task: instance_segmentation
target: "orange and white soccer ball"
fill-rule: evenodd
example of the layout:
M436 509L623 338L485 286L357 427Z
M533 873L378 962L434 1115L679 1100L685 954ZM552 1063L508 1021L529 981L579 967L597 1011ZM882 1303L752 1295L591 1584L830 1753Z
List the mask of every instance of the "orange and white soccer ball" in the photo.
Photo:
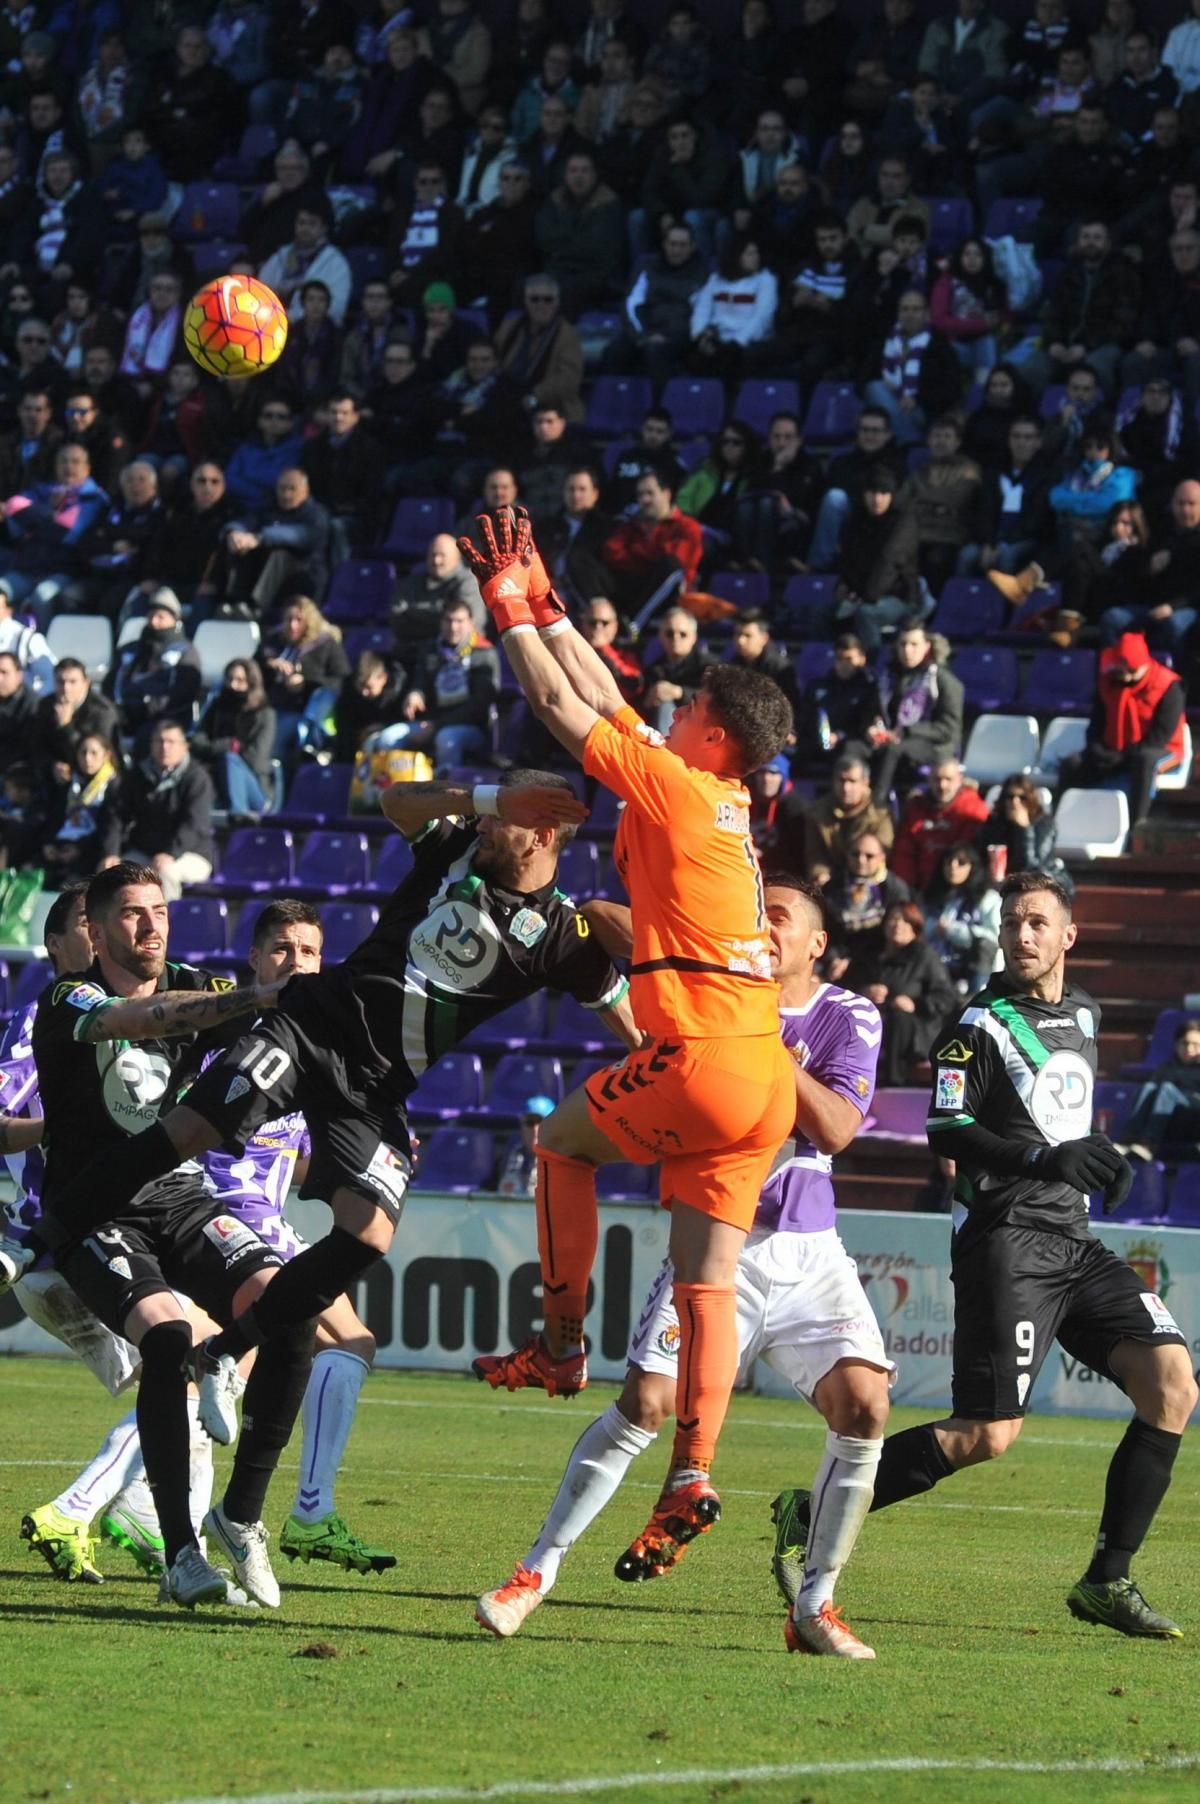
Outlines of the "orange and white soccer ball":
M271 367L283 353L288 331L287 308L267 285L247 274L228 274L208 282L193 295L184 313L183 335L186 348L199 366L211 374L233 380L247 379Z

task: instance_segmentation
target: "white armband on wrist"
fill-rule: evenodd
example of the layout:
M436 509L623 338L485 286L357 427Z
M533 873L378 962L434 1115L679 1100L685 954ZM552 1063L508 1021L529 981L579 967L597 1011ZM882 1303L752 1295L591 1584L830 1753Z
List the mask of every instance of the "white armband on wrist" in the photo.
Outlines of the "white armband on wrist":
M537 630L531 622L512 625L502 631L500 636L502 642L511 635Z
M571 629L571 622L564 616L538 629L539 637L544 641Z
M476 784L472 791L472 806L475 816L499 816L498 798L500 786L495 784Z

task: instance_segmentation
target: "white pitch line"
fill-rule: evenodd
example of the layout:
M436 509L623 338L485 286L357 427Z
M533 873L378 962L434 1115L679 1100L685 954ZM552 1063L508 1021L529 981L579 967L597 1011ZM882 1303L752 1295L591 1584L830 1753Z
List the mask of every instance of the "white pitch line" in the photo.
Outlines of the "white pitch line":
M857 1761L812 1762L725 1769L660 1770L554 1781L517 1780L486 1787L437 1786L359 1790L304 1790L237 1797L231 1794L176 1800L174 1804L490 1804L493 1800L595 1796L640 1787L712 1786L721 1784L782 1782L805 1778L836 1778L870 1774L956 1773L971 1774L1135 1774L1143 1776L1200 1769L1200 1753L1137 1760L1117 1758L1033 1761L907 1757Z

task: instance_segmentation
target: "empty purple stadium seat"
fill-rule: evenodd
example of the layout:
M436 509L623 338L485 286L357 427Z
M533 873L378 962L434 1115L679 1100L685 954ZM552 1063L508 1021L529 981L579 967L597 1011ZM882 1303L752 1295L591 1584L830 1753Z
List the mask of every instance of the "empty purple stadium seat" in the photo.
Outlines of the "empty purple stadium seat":
M403 498L397 503L384 548L386 552L406 559L415 560L424 558L430 539L439 533L451 531L454 523L454 505L449 498L437 496Z
M1172 1185L1167 1213L1167 1220L1171 1226L1200 1228L1200 1163L1186 1163L1179 1167Z
M415 1116L436 1116L451 1118L465 1111L475 1111L483 1105L483 1066L478 1054L463 1051L447 1053L422 1075L408 1103L409 1112Z
M596 1190L598 1197L612 1200L621 1199L636 1201L647 1201L658 1194L658 1165L642 1166L629 1162L618 1161L600 1167L597 1173Z
M228 907L222 898L185 896L169 904L170 932L170 946L172 954L189 962L197 962L214 953L224 953L228 948Z
M417 1191L466 1192L488 1188L491 1184L495 1163L495 1150L490 1130L441 1126L435 1129L419 1150L412 1188Z
M597 898L618 902L627 906L629 902L628 892L617 868L615 859L609 859L603 866L597 891Z
M381 246L359 244L343 247L343 253L350 267L352 276L352 295L356 300L360 297L367 282L377 279L386 279L390 263L389 252Z
M1121 1069L1124 1077L1139 1077L1149 1075L1156 1066L1165 1062L1172 1056L1176 1034L1184 1022L1192 1018L1188 1011L1180 1008L1168 1008L1160 1011L1156 1018L1145 1052L1141 1060L1127 1064Z
M564 1093L562 1064L556 1056L536 1056L515 1052L506 1054L498 1060L489 1085L486 1102L489 1114L521 1115L529 1098L543 1094L558 1102Z
M770 579L766 572L717 571L710 578L707 585L709 592L733 603L738 608L767 607L770 597Z
M395 652L395 642L390 627L378 624L372 625L361 624L347 628L344 634L343 647L348 661L352 669L363 652L372 651L388 656Z
M617 1043L600 1021L597 1011L589 1008L570 995L564 995L560 1000L554 1022L553 1039L556 1045L562 1048L564 1057L610 1049L613 1059L621 1056Z
M968 646L955 653L952 662L953 671L964 685L966 702L970 706L984 712L992 712L1009 705L1016 700L1019 677L1019 666L1016 652L1008 648Z
M720 430L725 414L724 385L716 378L681 377L670 378L662 389L661 403L672 415L674 437L679 441L696 436L711 435Z
M278 143L278 136L274 127L266 123L251 123L244 128L236 153L223 156L214 163L212 174L219 181L253 185L258 181L262 164L275 153Z
M1094 651L1083 649L1062 650L1046 648L1035 653L1026 675L1022 701L1030 713L1051 716L1066 714L1090 714L1095 697L1097 656Z
M1132 1189L1126 1201L1109 1216L1105 1217L1102 1194L1089 1197L1089 1214L1094 1219L1105 1219L1118 1223L1129 1224L1160 1221L1167 1212L1164 1182L1165 1169L1161 1163L1140 1161L1134 1164L1134 1177Z
M246 255L246 248L242 243L225 239L214 239L190 246L196 288L227 272L235 261L242 261Z
M573 1090L581 1086L597 1072L605 1069L614 1062L614 1058L587 1057L579 1060L572 1070L568 1088Z
M262 897L255 900L244 901L241 906L233 933L230 947L231 955L241 963L247 962L253 944L254 930L263 908L266 904Z
M220 881L226 887L260 891L290 886L294 878L294 843L292 833L286 829L245 827L234 830L227 844L221 866Z
M1124 1129L1138 1092L1138 1083L1113 1080L1100 1080L1095 1083L1093 1099L1093 1124L1096 1131L1101 1131L1118 1140L1125 1138Z
M547 1036L548 997L545 991L537 992L475 1027L466 1038L466 1044L472 1046L520 1048L532 1041L544 1040Z
M339 896L349 891L365 889L370 879L370 857L367 837L361 833L318 829L307 836L296 865L296 885L318 890L328 895Z
M622 807L621 799L611 790L602 785L597 787L588 804L590 809L588 825L604 831L614 831L619 823Z
M804 437L809 448L847 446L854 438L862 402L853 385L847 382L817 382L811 396L804 422Z
M782 411L800 414L800 394L798 384L791 379L748 378L740 385L730 415L752 427L761 437L765 438L773 415Z
M1032 238L1034 226L1041 212L1043 203L1041 197L1014 197L997 199L989 207L984 227L984 235L990 239L1010 236L1021 241L1028 241Z
M199 242L216 239L237 241L240 213L240 194L235 182L196 181L186 185L178 208L171 220L171 235L179 242Z
M948 636L953 644L980 638L1004 626L1008 605L998 589L990 582L952 576L945 583L930 627Z
M790 575L785 584L782 596L782 605L794 627L802 632L806 622L827 621L834 604L837 579L833 574L796 574Z
M595 894L599 873L599 857L595 842L577 840L567 843L560 854L556 881L559 888L573 899L585 899Z
M349 790L353 767L347 763L335 763L324 766L305 761L298 769L291 785L283 812L290 817L318 821L343 818L349 812Z
M379 910L367 902L335 902L324 905L320 912L324 932L323 957L327 963L339 963L349 957L369 934L378 922Z
M410 873L414 862L412 849L402 835L397 833L383 841L378 855L374 872L369 885L371 891L390 895Z
M828 675L833 666L834 656L832 644L818 640L811 640L802 645L794 661L796 680L802 689L821 680Z
M334 570L321 611L328 617L338 621L382 623L386 621L395 587L396 573L394 566L387 562L351 558L341 561Z
M929 212L929 241L932 249L941 252L954 251L974 230L974 210L971 202L964 198L931 198L924 199Z
M636 432L644 415L652 403L652 387L648 377L601 375L594 380L588 406L586 424L588 432L604 437L618 437Z
M1051 420L1058 414L1066 395L1065 384L1054 383L1047 386L1041 395L1040 411L1044 419Z
M18 1011L37 999L54 976L54 967L49 959L35 959L23 963L11 986L11 1007Z

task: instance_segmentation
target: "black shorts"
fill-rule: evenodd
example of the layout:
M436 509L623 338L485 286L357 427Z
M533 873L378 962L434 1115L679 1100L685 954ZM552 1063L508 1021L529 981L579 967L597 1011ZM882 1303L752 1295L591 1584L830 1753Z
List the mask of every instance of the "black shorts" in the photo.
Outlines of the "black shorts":
M211 1124L228 1150L239 1153L263 1124L295 1109L304 1112L313 1150L302 1195L330 1201L338 1188L348 1188L379 1206L394 1224L399 1221L412 1169L407 1122L403 1104L397 1101L386 1078L366 1071L354 1054L357 1037L352 1023L343 1022L323 1008L318 979L297 979L286 989L286 1008L268 1013L206 1068L181 1100Z
M96 1230L56 1255L56 1266L78 1296L107 1327L120 1334L132 1305L166 1288L191 1298L222 1325L232 1319L234 1296L246 1279L257 1271L283 1266L284 1258L262 1241L252 1228L221 1210L195 1174L183 1173L170 1175L140 1193L136 1209Z
M956 1293L952 1393L954 1415L969 1419L996 1420L1022 1417L1027 1411L1029 1395L1054 1340L1079 1362L1120 1384L1108 1361L1113 1347L1122 1338L1158 1345L1188 1344L1161 1299L1147 1290L1135 1270L1094 1237L1076 1238L1003 1224L952 1248L951 1273Z

